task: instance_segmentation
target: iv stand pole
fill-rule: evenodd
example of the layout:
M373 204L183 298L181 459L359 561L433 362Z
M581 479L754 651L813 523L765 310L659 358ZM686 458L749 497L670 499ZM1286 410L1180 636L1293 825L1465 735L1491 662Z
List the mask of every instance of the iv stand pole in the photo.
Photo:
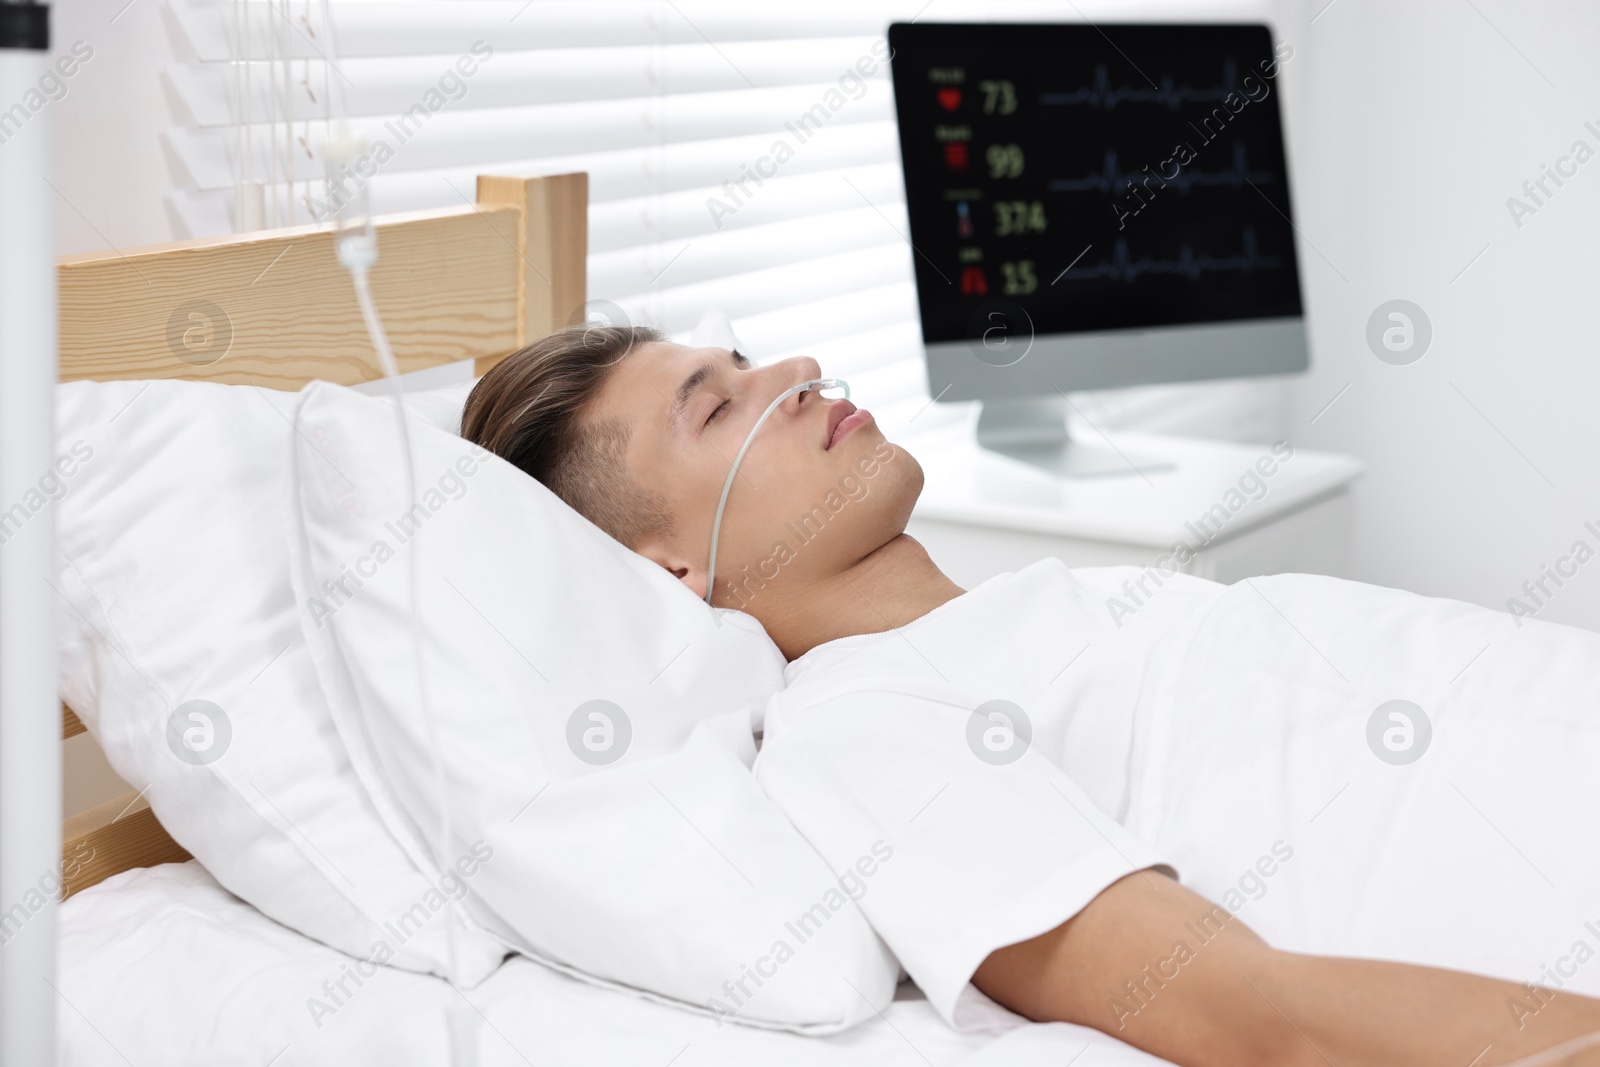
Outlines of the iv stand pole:
M54 505L40 496L40 481L54 462L54 396L57 377L57 277L54 236L52 105L40 95L40 80L49 68L49 7L24 0L0 0L0 1067L45 1067L56 1063L56 901L60 891L62 759L54 613Z

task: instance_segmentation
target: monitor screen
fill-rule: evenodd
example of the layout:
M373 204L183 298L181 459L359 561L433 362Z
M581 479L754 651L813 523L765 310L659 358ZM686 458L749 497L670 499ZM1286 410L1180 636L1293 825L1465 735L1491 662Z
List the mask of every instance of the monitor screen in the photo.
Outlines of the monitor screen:
M982 309L1003 300L1021 308L1039 335L1300 316L1301 305L1277 85L1278 61L1268 27L1260 25L894 24L888 36L924 341L969 340L981 326Z

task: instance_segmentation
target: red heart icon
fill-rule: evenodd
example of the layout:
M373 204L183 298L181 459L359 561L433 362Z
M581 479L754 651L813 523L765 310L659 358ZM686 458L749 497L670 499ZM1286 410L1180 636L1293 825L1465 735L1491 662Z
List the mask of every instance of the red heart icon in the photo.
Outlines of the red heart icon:
M960 88L948 87L938 89L937 98L941 106L947 111L953 112L961 104L962 94Z

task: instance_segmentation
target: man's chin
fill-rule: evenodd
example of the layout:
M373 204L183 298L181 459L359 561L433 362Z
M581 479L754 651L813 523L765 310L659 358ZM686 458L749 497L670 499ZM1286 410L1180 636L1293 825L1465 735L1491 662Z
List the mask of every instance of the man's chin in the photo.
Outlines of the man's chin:
M894 451L894 459L886 462L885 467L894 468L905 483L904 495L908 498L906 506L906 517L908 521L911 511L925 486L925 472L914 455L902 446L886 441Z

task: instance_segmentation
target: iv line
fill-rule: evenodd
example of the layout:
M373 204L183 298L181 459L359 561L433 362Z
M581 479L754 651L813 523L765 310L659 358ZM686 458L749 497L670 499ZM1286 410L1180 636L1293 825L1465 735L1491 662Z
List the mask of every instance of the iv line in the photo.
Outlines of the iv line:
M372 222L367 191L363 185L357 193L358 207L353 220L342 212L335 222L337 256L342 266L349 272L367 332L377 353L392 398L398 427L408 512L416 506L415 462L397 363L371 293L368 275L377 258L377 237ZM439 736L426 681L422 628L420 620L420 539L413 537L407 562L408 602L417 688L430 750L435 801L439 815L434 846L436 864L446 868L450 847L450 807ZM446 1009L450 1064L454 1067L477 1067L476 1026L457 1003ZM349 164L360 155L363 144L341 121L323 146L324 162L330 167ZM455 915L445 915L446 981L453 983L459 969Z

